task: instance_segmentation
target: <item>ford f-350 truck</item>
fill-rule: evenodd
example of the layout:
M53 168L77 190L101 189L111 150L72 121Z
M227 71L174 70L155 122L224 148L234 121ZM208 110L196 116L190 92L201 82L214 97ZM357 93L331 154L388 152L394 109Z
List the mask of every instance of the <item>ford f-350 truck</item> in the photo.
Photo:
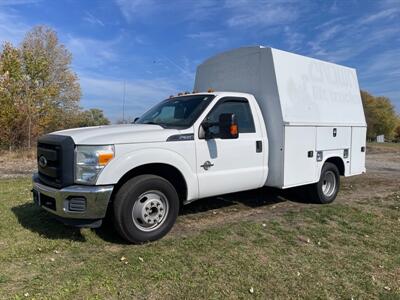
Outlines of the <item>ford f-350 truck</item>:
M354 69L262 46L240 48L220 54L207 60L197 68L194 93L168 98L146 112L132 124L71 129L55 132L39 138L37 147L38 173L33 175L33 196L36 203L68 224L93 227L100 225L107 212L112 214L116 229L123 238L134 244L162 238L172 227L182 205L201 198L269 186L283 189L302 186L309 192L309 199L321 203L331 203L339 191L340 176L350 176L365 173L365 155L366 125L356 73Z

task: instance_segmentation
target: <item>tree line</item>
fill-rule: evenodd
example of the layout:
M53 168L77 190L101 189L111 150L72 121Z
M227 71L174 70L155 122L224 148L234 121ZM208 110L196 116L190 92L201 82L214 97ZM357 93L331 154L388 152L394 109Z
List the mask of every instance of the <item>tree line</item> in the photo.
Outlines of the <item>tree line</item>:
M371 141L375 140L378 135L384 135L386 140L400 142L400 116L396 114L394 106L389 98L381 96L374 96L369 93L365 91L361 91L361 96L364 109L365 116L367 124L367 139Z
M58 40L56 32L50 28L43 26L37 26L27 33L20 46L17 47L8 42L4 43L0 52L0 147L10 149L33 146L38 136L53 131L69 128L109 124L109 121L99 109L82 110L79 105L81 90L78 78L71 68L72 55Z

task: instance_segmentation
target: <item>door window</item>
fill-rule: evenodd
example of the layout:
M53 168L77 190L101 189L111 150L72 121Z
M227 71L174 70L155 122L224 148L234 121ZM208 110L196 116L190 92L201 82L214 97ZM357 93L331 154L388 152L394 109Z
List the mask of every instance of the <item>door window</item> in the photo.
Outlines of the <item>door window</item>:
M211 123L218 122L220 114L227 113L231 113L235 114L238 124L239 129L239 133L255 133L255 128L254 123L250 107L248 101L245 99L236 99L228 98L226 99L221 99L212 110L207 117L206 121ZM219 131L219 126L214 126L209 129L212 134L216 137L218 137Z

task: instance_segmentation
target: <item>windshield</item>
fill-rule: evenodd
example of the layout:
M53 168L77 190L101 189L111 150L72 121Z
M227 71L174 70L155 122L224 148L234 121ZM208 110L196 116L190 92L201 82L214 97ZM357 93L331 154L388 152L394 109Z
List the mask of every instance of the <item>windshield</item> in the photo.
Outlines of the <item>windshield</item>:
M164 127L181 128L186 128L192 126L195 121L215 96L213 95L189 95L180 97L167 99L158 104L142 115L134 124L156 124Z

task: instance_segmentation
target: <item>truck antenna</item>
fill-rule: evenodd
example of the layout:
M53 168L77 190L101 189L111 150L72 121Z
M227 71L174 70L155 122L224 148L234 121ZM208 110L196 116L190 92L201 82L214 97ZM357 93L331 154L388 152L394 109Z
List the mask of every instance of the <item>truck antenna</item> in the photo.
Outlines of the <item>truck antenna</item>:
M125 123L125 106L126 90L126 82L124 79L123 84L123 99L122 114L123 114L122 118L122 122Z

